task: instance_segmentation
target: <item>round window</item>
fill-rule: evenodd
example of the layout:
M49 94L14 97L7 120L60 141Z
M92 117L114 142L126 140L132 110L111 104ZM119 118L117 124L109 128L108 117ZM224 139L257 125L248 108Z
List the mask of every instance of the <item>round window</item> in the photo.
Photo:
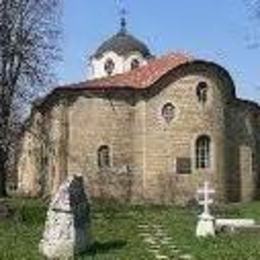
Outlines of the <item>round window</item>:
M169 123L174 119L175 115L175 106L171 103L167 103L163 106L162 111L162 116L167 123Z

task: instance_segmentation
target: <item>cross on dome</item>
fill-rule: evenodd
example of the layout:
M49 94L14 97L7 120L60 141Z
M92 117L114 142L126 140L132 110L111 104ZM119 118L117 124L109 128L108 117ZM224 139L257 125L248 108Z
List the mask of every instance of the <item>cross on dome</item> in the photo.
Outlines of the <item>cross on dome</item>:
M127 12L125 8L122 8L120 11L120 17L121 15L120 20L120 26L121 24L120 32L122 33L126 33L127 31L127 23L126 16Z
M127 20L126 16L128 12L127 11L126 7L125 2L124 0L116 0L119 11L120 21L120 31L123 35L124 34L127 32Z

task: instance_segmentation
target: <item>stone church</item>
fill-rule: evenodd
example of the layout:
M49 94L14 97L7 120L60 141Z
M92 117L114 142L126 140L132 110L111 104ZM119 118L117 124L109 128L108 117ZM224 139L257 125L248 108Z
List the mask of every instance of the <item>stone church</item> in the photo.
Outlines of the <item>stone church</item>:
M170 53L160 57L155 57L144 43L137 39L126 30L125 24L121 25L120 31L104 42L90 58L91 74L87 81L57 87L43 99L34 103L30 116L26 123L21 139L17 165L17 181L19 194L30 196L47 196L53 194L61 183L69 175L80 174L84 176L89 194L93 198L133 202L170 203L184 203L194 200L197 188L207 179L216 190L218 199L222 201L249 201L257 198L260 184L260 104L238 98L233 80L228 71L220 65L213 62L199 59L180 53Z

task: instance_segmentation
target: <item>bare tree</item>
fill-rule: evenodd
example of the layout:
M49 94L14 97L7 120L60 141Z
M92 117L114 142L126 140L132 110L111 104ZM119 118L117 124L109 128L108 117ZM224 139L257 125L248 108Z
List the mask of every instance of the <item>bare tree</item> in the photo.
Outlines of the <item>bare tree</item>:
M12 150L11 149L14 136L13 125L21 118L24 107L46 86L49 86L53 78L54 65L59 57L60 22L61 0L0 0L0 197L6 196L6 178L8 171L8 165Z

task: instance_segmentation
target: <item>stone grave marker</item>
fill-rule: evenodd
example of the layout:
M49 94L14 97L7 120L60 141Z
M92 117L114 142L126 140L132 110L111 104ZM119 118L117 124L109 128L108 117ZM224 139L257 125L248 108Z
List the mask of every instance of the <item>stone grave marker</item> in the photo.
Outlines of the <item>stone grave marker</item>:
M86 193L85 193L83 177L79 176L74 176L68 178L59 188L52 200L49 207L43 237L39 245L39 249L42 254L49 259L67 259L74 256L76 254L85 251L91 243L90 228L90 207Z

